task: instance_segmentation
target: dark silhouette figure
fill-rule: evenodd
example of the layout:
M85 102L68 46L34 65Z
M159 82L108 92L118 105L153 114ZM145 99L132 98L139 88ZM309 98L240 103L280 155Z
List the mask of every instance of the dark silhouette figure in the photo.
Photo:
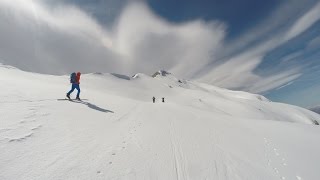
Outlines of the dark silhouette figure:
M163 96L162 100L163 104L165 102L164 98Z
M153 103L155 103L155 97L151 98L153 99Z

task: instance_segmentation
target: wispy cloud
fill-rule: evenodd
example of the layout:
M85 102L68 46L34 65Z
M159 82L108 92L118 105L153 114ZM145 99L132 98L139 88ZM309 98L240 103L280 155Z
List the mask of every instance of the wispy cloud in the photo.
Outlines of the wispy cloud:
M286 38L284 39L291 39L295 37L308 29L316 22L320 19L320 2L319 2L310 10L297 20L288 32Z
M301 76L301 70L297 67L287 70L265 72L259 75L255 71L263 61L267 53L302 33L319 19L319 4L299 18L293 25L276 32L268 38L259 38L259 36L272 32L281 22L276 22L266 30L262 24L251 31L245 36L230 43L225 41L227 33L226 25L222 22L196 20L178 24L170 22L154 14L143 1L139 2L130 2L121 12L112 25L102 25L94 18L84 11L73 5L66 5L63 0L48 5L48 1L2 0L0 4L0 35L2 39L0 43L0 57L2 62L25 70L43 73L58 74L64 74L73 71L94 72L92 71L115 72L129 74L138 72L151 73L160 69L166 69L182 77L193 78L227 88L246 90L253 92L264 92L284 85ZM271 15L265 22L271 22L275 15ZM283 5L282 10L287 8Z
M290 83L302 75L302 68L298 66L292 67L286 69L275 67L271 69L265 70L259 74L255 71L262 62L268 53L287 43L290 40L300 35L319 20L318 15L320 11L318 11L320 3L303 14L300 18L288 25L279 27L280 21L278 12L286 10L287 14L282 14L282 23L289 21L283 18L284 17L289 18L292 11L293 13L296 7L292 7L288 8L288 3L276 10L275 14L273 14L257 28L250 31L249 35L242 37L231 42L232 44L226 44L222 56L226 57L219 59L220 63L213 63L212 67L202 69L207 72L198 78L199 80L212 83L227 88L244 90L257 93L262 93ZM303 53L301 52L291 53L279 60L283 64ZM271 25L274 29L268 27L267 30L260 27ZM310 43L310 47L318 41L316 39ZM272 19L277 22L269 23ZM299 5L298 1L295 5ZM262 38L257 37L262 35Z

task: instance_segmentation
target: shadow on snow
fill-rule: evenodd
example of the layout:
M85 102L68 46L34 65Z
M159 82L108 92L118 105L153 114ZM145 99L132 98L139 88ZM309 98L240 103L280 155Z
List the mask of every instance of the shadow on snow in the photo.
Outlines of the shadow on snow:
M72 100L68 100L68 101L72 102L86 105L90 108L101 112L108 113L114 113L113 111L101 108L102 107L98 107L98 106L88 102L80 101ZM68 99L57 99L60 100L66 100Z
M104 109L93 104L88 102L78 101L72 101L72 102L86 105L90 108L101 112L108 113L113 113L115 112L105 109Z

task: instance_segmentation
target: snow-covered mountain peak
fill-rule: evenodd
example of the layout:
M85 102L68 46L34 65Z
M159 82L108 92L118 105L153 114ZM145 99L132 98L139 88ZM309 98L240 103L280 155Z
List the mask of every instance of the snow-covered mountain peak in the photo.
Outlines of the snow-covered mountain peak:
M148 78L148 79L152 77L143 73L136 73L136 74L132 76L132 77L136 79L139 78Z
M160 70L158 71L152 75L152 77L163 76L167 76L173 74L164 70Z
M176 77L175 75L167 71L163 70L160 70L158 71L151 76L154 78L160 80L166 83L171 86L188 87L190 86L187 85L187 81Z

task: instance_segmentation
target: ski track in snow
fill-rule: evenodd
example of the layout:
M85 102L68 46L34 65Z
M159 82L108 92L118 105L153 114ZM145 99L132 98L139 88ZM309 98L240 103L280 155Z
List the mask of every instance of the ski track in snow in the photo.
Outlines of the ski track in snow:
M180 141L178 138L177 130L176 129L174 124L174 120L171 120L170 125L170 134L171 146L174 162L174 167L176 174L176 179L179 180L189 180L188 171L186 167L187 167L187 162L181 146Z

